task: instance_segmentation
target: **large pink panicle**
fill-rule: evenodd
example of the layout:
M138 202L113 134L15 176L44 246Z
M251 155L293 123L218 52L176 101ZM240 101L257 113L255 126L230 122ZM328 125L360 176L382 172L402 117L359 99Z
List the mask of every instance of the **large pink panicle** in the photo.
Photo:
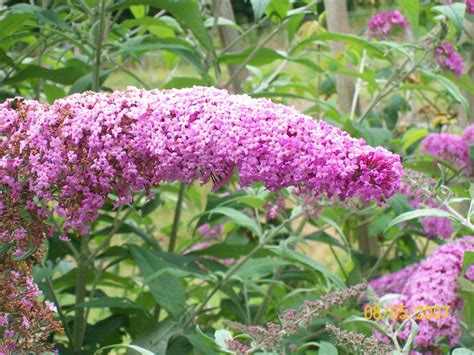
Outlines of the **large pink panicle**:
M370 282L370 284L380 296L389 292L401 294L395 304L406 306L407 312L412 312L417 306L449 306L450 310L444 318L430 320L426 319L418 320L419 330L414 343L420 348L427 348L435 346L438 338L447 338L452 347L457 343L461 335L461 327L457 312L462 306L462 301L458 295L459 286L457 280L461 273L465 251L474 251L474 237L468 236L446 244L435 250L432 255L418 264L414 264L395 273L383 276ZM411 330L410 322L407 327L399 334L402 339L407 339Z
M150 188L162 182L181 181L187 183L197 180L205 183L212 179L218 187L229 180L236 169L243 187L261 180L271 191L293 186L317 194L325 193L344 199L355 196L380 202L394 194L399 187L402 168L399 157L383 148L374 148L323 121L315 121L293 109L264 99L253 99L245 95L230 95L226 91L202 87L188 89L162 91L133 89L106 94L89 92L60 99L50 106L31 101L19 102L16 109L12 100L0 105L0 132L4 138L0 143L0 183L11 189L16 197L26 188L41 199L56 202L55 212L66 218L65 226L87 232L87 225L97 218L98 209L103 206L110 192L118 196L118 204L130 203L132 192ZM26 177L28 181L27 187L23 182Z

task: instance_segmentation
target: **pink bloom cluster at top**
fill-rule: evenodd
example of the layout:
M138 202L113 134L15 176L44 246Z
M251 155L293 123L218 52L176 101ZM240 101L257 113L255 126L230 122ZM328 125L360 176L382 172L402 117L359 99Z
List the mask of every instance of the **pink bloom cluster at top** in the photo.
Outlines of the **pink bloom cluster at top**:
M456 313L462 306L462 301L458 296L458 284L457 279L460 275L463 263L464 252L474 250L474 237L470 236L444 245L435 250L432 255L420 263L412 265L398 272L373 280L370 284L378 294L397 293L401 295L395 303L406 306L408 310L418 306L433 306L438 305L451 307L446 317L435 320L422 319L417 321L419 326L419 332L415 339L415 344L421 348L435 347L436 339L446 337L453 347L460 338L461 332L460 322ZM407 339L410 333L411 328L409 324L400 334L401 339Z
M408 170L403 178L403 184L399 192L407 197L412 207L416 209L425 208L443 208L437 200L432 195L436 181L433 179L427 179L423 174ZM451 220L447 218L435 217L428 217L421 220L421 222L424 231L427 237L438 237L446 239L450 238L453 232Z
M369 37L380 38L387 38L391 34L393 30L398 29L409 29L409 25L408 22L404 16L400 11L396 10L397 11L382 12L377 14L370 18L368 25L368 31Z
M435 58L436 62L441 68L450 70L458 77L462 75L464 64L463 58L461 56L458 52L454 50L452 44L444 40L440 45L435 48Z
M471 126L467 127L461 136L447 133L433 133L424 138L420 145L420 150L422 153L430 155L434 157L440 158L449 162L459 169L463 169L463 173L467 175L472 175L472 164L469 155L469 149L471 145L474 145L474 125Z
M467 0L465 1L466 5L466 12L470 14L474 14L474 0Z
M18 102L19 108L13 108L13 100L0 105L0 131L3 138L0 142L0 184L11 190L12 196L17 199L25 188L42 200L56 202L55 211L66 219L65 226L87 233L87 225L97 218L98 209L103 206L109 193L113 192L119 198L118 204L130 203L132 192L150 188L162 182L178 180L187 183L197 179L205 183L212 178L219 186L229 180L234 170L238 171L242 187L261 180L272 191L293 185L318 194L325 192L343 199L358 196L368 201L374 199L380 202L394 194L399 187L402 168L399 157L383 148L374 148L323 121L317 122L291 108L263 99L253 99L244 95L229 95L226 91L202 87L188 89L163 91L131 90L109 94L92 93L77 94L58 100L53 105L42 105L34 101ZM26 176L28 184L23 183Z

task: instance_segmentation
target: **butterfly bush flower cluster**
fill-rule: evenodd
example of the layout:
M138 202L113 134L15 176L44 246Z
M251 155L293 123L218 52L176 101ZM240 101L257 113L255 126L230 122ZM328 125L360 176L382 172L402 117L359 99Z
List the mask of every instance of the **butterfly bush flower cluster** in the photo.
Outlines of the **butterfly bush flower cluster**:
M435 59L436 63L442 68L452 71L458 77L462 75L464 64L463 58L461 56L458 52L454 50L454 48L451 43L447 42L448 41L444 41L434 49Z
M362 334L354 332L343 330L331 324L327 324L326 329L331 336L339 345L343 346L350 351L351 354L370 354L381 355L390 354L393 352L393 348L388 345L383 343L374 336L367 337Z
M310 328L314 317L323 316L326 311L341 306L346 302L356 298L367 289L367 283L365 282L345 289L337 290L325 295L316 301L306 300L303 305L296 309L291 309L287 310L280 315L280 323L267 323L263 325L248 326L233 322L227 322L228 326L243 333L252 339L250 346L242 343L235 339L227 344L229 348L239 354L246 354L254 352L258 350L272 350L280 353L284 353L281 342L282 338L292 335L297 334L301 328Z
M386 39L397 29L408 30L409 26L408 21L400 11L396 10L396 11L381 12L374 16L369 19L368 26L368 33L369 37L375 38Z
M435 250L432 255L421 262L410 266L395 273L383 276L370 282L370 286L380 295L387 293L398 293L397 304L404 305L409 309L419 306L451 306L447 316L437 320L422 319L417 321L419 327L419 331L415 339L415 343L421 350L436 346L437 339L446 338L452 347L457 343L461 335L461 325L456 313L462 306L462 301L458 296L458 284L457 280L461 273L465 251L474 251L474 237L470 236L444 245ZM409 325L399 333L400 338L406 341L411 331L411 325Z
M427 208L434 208L443 209L439 201L436 200L433 195L435 183L437 182L433 179L428 179L422 174L412 170L407 170L402 180L403 184L400 190L400 193L406 196L414 209ZM450 238L453 232L451 220L449 218L435 217L428 217L421 220L421 223L424 231L427 237L440 237L446 239Z
M470 146L474 145L474 125L471 126L467 127L461 136L448 133L433 133L424 138L420 145L420 152L445 160L453 164L456 168L461 169L465 175L472 175L472 164L469 155L469 150Z
M60 323L55 320L57 310L54 304L46 300L44 304L37 299L42 294L38 287L33 281L31 274L32 260L22 261L18 266L18 262L5 260L0 265L0 298L1 302L0 309L0 354L10 354L28 352L32 351L36 352L42 352L51 351L52 348L46 341L51 332L62 332Z
M109 193L118 196L116 206L130 203L134 192L148 190L163 182L180 181L186 183L198 180L204 183L213 180L216 189L226 183L236 170L243 188L259 180L273 191L294 185L299 192L316 196L324 193L342 200L356 196L366 201L375 200L380 203L394 194L400 186L402 167L398 156L380 147L374 148L323 121L315 121L293 109L264 99L254 99L244 95L231 95L224 91L211 88L195 87L188 89L163 91L130 89L124 92L105 94L89 92L60 99L47 106L31 100L11 99L0 105L0 214L0 238L7 247L5 258L12 262L11 270L21 270L22 259L34 259L47 234L51 232L46 220L53 212L64 219L62 234L72 231L86 235L89 224L97 219L99 210L108 200ZM16 297L13 289L6 287L8 280L3 279L0 288L9 292L4 298L11 301ZM4 313L6 305L0 304L0 312ZM27 318L31 325L34 318Z

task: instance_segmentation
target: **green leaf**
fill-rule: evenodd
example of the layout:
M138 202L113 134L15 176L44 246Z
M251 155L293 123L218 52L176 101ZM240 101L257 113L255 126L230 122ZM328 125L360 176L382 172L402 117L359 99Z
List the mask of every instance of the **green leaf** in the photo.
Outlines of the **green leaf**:
M146 15L149 11L149 7L144 5L136 5L134 6L130 6L130 10L135 18L137 18L137 19L145 17Z
M413 210L413 209L409 202L407 197L405 195L401 194L396 194L388 200L388 202L397 215L401 215L403 213L408 212Z
M166 320L160 322L156 327L145 333L141 333L134 339L133 343L134 345L144 347L153 351L153 354L165 354L168 347L168 343L171 338L172 337L180 333L181 331L180 325L169 318L164 319Z
M285 261L277 259L263 258L255 258L248 261L234 274L243 279L249 279L255 277L264 277L273 274L277 268L287 265L289 265L289 263Z
M411 330L408 338L403 348L403 354L407 354L410 351L414 340L419 331L419 327L417 323L412 319L411 320Z
M272 0L250 0L254 15L254 20L257 21L262 17L271 1Z
M441 83L445 88L452 98L461 105L467 116L470 117L470 108L468 100L465 98L459 89L452 81L445 77L441 75L430 72L426 70L422 70L422 73L428 77L437 81Z
M90 301L75 305L74 308L113 308L128 309L147 310L139 305L135 304L128 299L124 298L105 297L101 297Z
M158 197L156 196L154 197L143 205L140 210L141 210L141 213L142 217L146 217L147 216L155 210L161 205L163 204L163 201Z
M470 145L472 146L469 146L469 152L468 150L469 157L471 161L471 165L474 161L474 145Z
M69 67L57 69L49 69L45 68L35 65L29 65L20 71L15 75L8 79L3 82L5 84L12 84L26 80L40 78L55 82L60 84L67 85L71 85L84 74L81 71L73 67Z
M319 346L318 355L337 355L338 353L338 351L336 347L331 343L325 341L321 341L319 344Z
M341 279L336 275L328 270L324 265L302 253L280 246L268 246L266 248L276 255L280 256L288 260L291 260L296 262L320 273L332 281L337 285L342 288L346 287L345 286Z
M473 355L473 351L466 348L457 348L452 351L451 355Z
M148 5L165 10L172 14L181 24L190 29L201 44L208 50L212 50L213 46L205 28L203 23L201 14L197 0L182 0L178 1L174 0L121 0L110 3L111 10L115 10L128 7L134 5Z
M234 339L231 333L227 330L223 329L220 329L215 332L214 337L216 344L222 349L228 349L227 341Z
M340 248L345 249L346 247L335 238L332 236L328 234L323 231L320 231L304 236L305 241L306 240L310 240L324 243L325 244L336 246Z
M459 40L461 37L464 25L464 18L466 6L465 4L456 2L449 5L436 6L431 10L442 14L445 16L452 22L456 29L457 40Z
M260 227L255 220L254 220L238 210L227 207L218 207L208 212L208 213L213 214L221 214L229 218L236 224L246 228L251 231L257 236L261 236L262 231Z
M217 20L217 25L220 26L225 26L233 28L237 31L241 33L243 33L243 29L234 22L226 18L222 17L218 17ZM204 21L204 26L207 28L213 28L215 21L215 17L211 17Z
M178 277L166 273L146 283L148 286L156 302L160 305L171 315L176 319L178 319L185 313L186 290ZM134 259L140 270L141 275L146 279L152 275L158 270L164 268L171 268L174 266L167 262L161 257L142 247L131 245L131 252Z
M428 130L424 128L410 128L409 130L405 132L402 138L403 145L403 149L406 151L409 148L414 144L419 141L425 137L429 134Z
M26 14L17 14L7 13L4 17L0 19L0 39L5 38L15 33L24 23L30 16ZM1 41L0 44L1 46Z
M277 14L280 19L282 19L286 16L288 12L292 7L289 0L271 0L270 3L270 7L268 7L266 12L270 14L275 13Z
M0 49L0 62L2 62L12 67L16 65L15 64L13 60L8 56L4 50Z
M463 261L462 274L465 274L469 267L473 265L474 265L474 251L465 251L464 254Z
M69 94L77 93L81 93L88 90L91 90L92 86L92 75L93 74L89 73L84 75L75 81L72 85L70 89ZM113 69L101 70L100 73L100 81L102 85L111 73L115 71L114 67Z
M148 36L138 38L133 38L123 43L115 43L114 45L120 48L119 53L133 57L136 57L146 52L161 50L168 51L177 55L192 65L201 72L204 72L204 68L201 62L198 54L190 43L183 39L179 38L159 38Z
M384 231L385 234L388 229L400 223L419 218L424 217L434 217L447 218L454 219L450 213L440 209L429 208L427 209L421 209L404 213L398 216L391 221L387 226Z
M137 352L142 355L155 355L155 353L151 351L136 345L116 344L118 345L113 345L104 347L97 350L94 354L98 355L103 353L103 350L111 349L115 349L126 348L135 350Z
M419 31L419 21L420 7L419 0L399 0L399 7L402 11L404 15L405 15L414 34L416 38Z
M347 318L343 321L342 320L341 324L354 323L359 323L367 326L369 329L374 328L387 336L386 332L379 323L376 322L365 318L363 317L353 315Z
M264 47L258 50L258 51L249 62L248 64L254 66L260 66L272 63L276 60L281 59L286 59L287 57L279 52L273 49ZM251 47L239 53L226 53L220 56L218 60L220 64L239 64L243 62L253 51L256 47Z
M162 89L181 88L186 88L196 86L207 86L208 84L203 80L198 78L188 77L173 77L167 82L163 85Z

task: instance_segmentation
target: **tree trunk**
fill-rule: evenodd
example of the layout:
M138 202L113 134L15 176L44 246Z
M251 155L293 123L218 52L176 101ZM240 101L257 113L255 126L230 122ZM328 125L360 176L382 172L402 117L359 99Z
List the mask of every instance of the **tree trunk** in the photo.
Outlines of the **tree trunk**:
M324 0L327 17L327 24L329 32L340 33L350 33L349 26L348 13L346 0ZM336 86L338 97L338 104L340 109L346 113L350 113L352 101L354 94L354 85L352 81L349 77L340 74L336 76ZM344 50L344 44L339 42L333 42L332 48L335 53L336 54Z
M213 0L212 5L215 17L222 17L235 22L235 15L230 0ZM235 41L240 35L236 29L228 26L219 26L219 33L223 49L231 43ZM232 82L232 92L241 92L241 87L248 74L247 70L245 68L236 76ZM240 52L245 49L242 42L237 42L232 48L231 52ZM230 78L231 78L240 66L230 64L227 66Z

